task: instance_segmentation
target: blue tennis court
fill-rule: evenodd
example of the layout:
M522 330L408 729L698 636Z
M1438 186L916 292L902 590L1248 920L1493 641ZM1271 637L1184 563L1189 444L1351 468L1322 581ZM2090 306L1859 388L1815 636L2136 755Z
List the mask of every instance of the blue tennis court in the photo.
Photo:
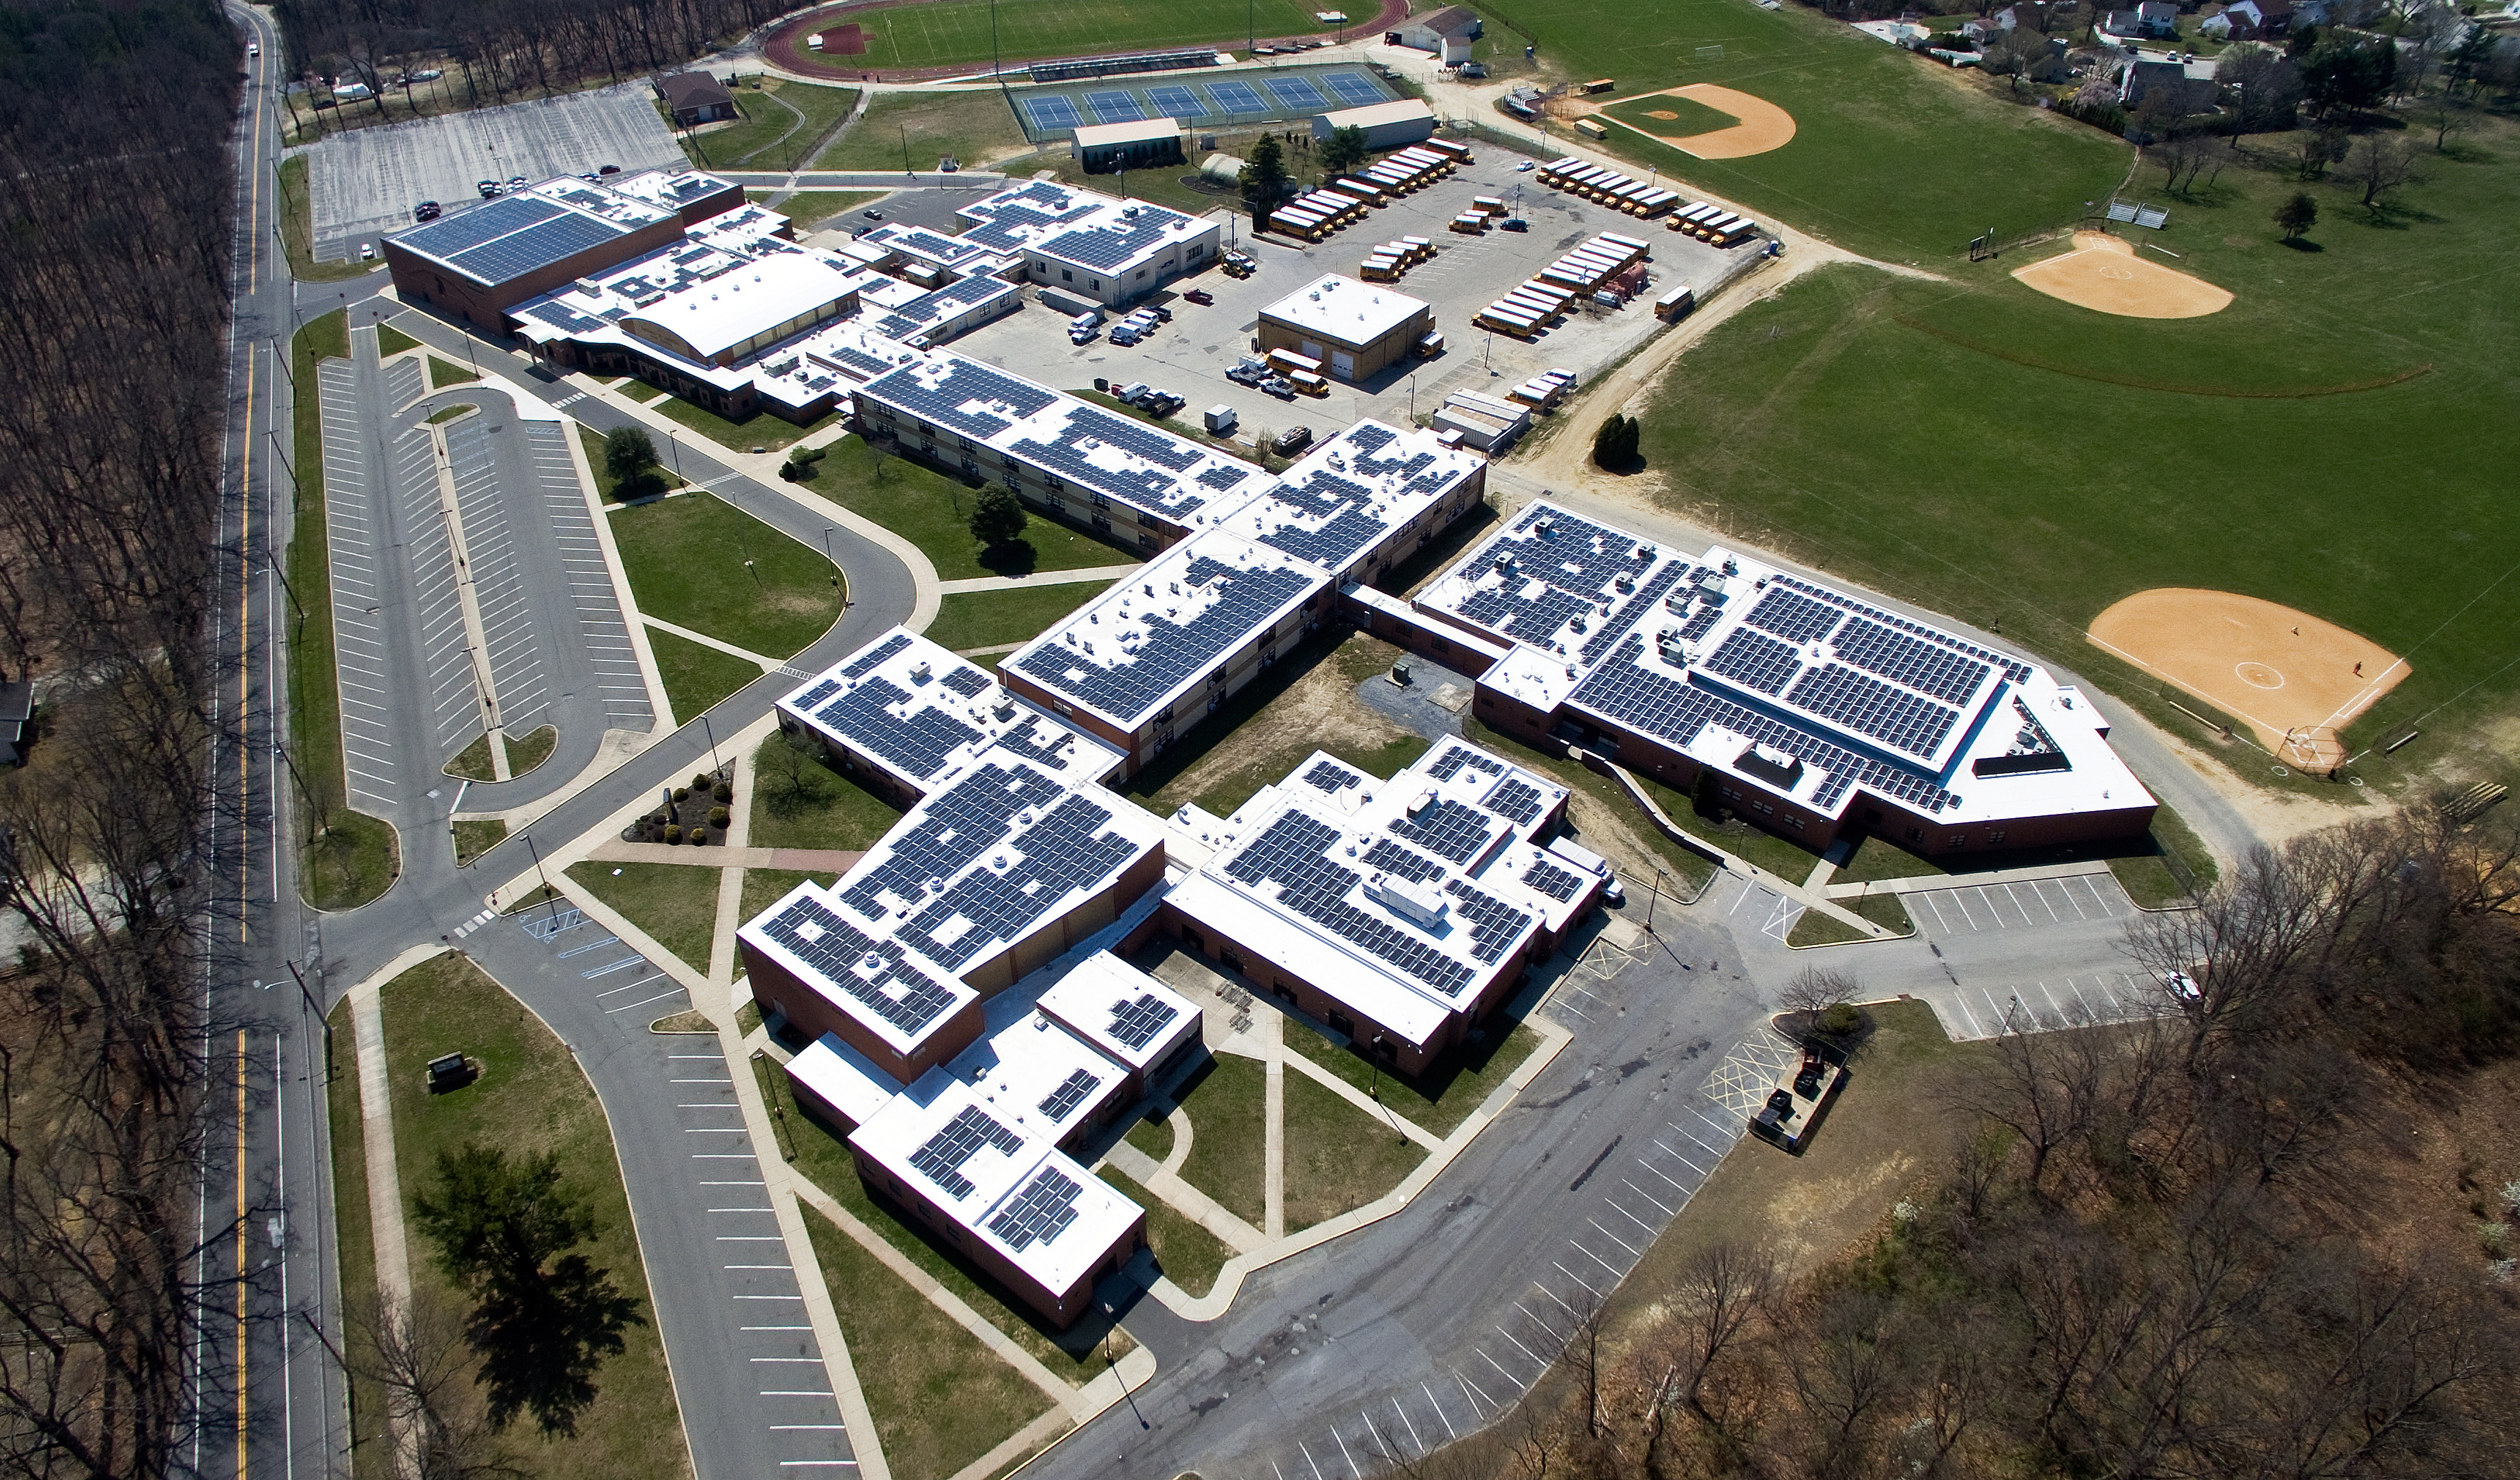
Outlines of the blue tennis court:
M1344 103L1352 107L1372 106L1386 101L1385 93L1371 79L1355 72L1329 73L1318 79Z
M1308 81L1299 77L1268 79L1263 85L1288 108L1306 111L1320 111L1328 105L1321 92Z
M1190 87L1175 84L1148 86L1146 95L1161 115L1183 119L1196 118L1205 116L1207 110Z
M1099 120L1105 123L1142 120L1146 116L1133 96L1124 90L1090 91L1085 98Z
M1224 80L1207 83L1209 96L1228 114L1266 114L1269 110L1269 104L1249 85L1238 80Z
M1047 95L1024 100L1022 105L1034 127L1046 131L1072 129L1082 124L1083 119L1070 99L1059 95Z

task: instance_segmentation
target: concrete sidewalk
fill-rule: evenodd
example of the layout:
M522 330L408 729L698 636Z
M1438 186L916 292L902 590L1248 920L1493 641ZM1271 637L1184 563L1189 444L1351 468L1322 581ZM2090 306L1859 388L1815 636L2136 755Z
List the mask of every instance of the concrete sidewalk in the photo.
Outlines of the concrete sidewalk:
M988 577L940 581L939 593L950 595L1125 578L1141 569L1141 564L1131 564L1067 570L1037 572L1018 577Z

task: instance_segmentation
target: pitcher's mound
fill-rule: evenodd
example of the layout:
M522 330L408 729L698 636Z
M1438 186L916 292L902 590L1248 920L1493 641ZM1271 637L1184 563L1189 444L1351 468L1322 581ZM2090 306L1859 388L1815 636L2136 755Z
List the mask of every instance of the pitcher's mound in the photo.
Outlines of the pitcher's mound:
M2189 588L2156 588L2126 597L2098 615L2088 632L2092 641L2250 726L2261 744L2288 764L2313 771L2330 769L2345 758L2335 734L2411 672L2406 661L2354 632L2291 608L2234 593Z
M2228 306L2234 296L2220 287L2139 256L2131 243L2098 231L2077 231L2073 251L2015 270L2011 275L2034 290L2077 305L2111 314L2148 318L2186 318L2214 313Z

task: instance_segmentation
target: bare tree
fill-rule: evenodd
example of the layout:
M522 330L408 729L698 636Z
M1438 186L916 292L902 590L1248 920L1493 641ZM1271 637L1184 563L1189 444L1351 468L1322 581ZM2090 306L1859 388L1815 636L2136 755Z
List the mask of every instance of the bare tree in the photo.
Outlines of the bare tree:
M408 1460L413 1480L500 1480L526 1475L488 1419L474 1383L474 1366L460 1315L432 1296L417 1290L408 1305L382 1291L346 1315L340 1341L308 1320L307 1325L336 1363L354 1378L376 1384L385 1396L389 1431L387 1442Z
M2414 145L2408 140L2384 138L2375 135L2362 139L2344 161L2343 173L2347 183L2361 189L2361 204L2367 209L2376 209L2383 197L2419 178Z

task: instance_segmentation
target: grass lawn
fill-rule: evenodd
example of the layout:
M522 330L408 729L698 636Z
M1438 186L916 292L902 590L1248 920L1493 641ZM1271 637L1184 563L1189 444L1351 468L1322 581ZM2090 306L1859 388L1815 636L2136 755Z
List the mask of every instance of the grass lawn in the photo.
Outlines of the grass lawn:
M441 425L452 421L461 416L476 412L478 408L475 404L468 402L458 402L441 408L433 412L425 419L428 425Z
M1161 50L1210 42L1238 49L1254 33L1261 37L1308 35L1327 29L1312 12L1286 0L1269 0L1238 16L1221 0L1192 0L1188 4L1154 7L1115 0L1076 0L1068 5L1008 7L999 15L996 50L1006 61L1089 55L1125 50ZM866 55L845 59L846 65L888 69L989 62L993 51L990 7L981 0L942 0L938 3L849 16L866 23Z
M1156 1121L1142 1113L1132 1123L1124 1137L1129 1143L1160 1164L1169 1155L1176 1138L1170 1120Z
M1379 1117L1372 1116L1299 1072L1284 1075L1284 1226L1291 1234L1376 1199L1393 1188L1425 1158L1425 1150Z
M1462 1045L1444 1055L1422 1075L1408 1079L1386 1070L1376 1076L1371 1063L1351 1047L1335 1044L1298 1020L1287 1019L1282 1030L1286 1046L1361 1089L1375 1093L1401 1117L1439 1136L1451 1134L1542 1042L1537 1033L1520 1023L1500 1035L1501 1024L1491 1024L1479 1043Z
M442 767L446 774L461 779L486 782L495 779L489 737L486 732L477 736Z
M773 201L780 193L777 189L755 189L746 191L747 199L788 216L800 235L817 227L830 218L881 199L888 192L800 191L789 195L783 201Z
M792 655L824 632L843 609L840 588L833 583L834 568L822 552L790 538L713 495L695 493L624 509L611 516L614 540L642 612L773 659Z
M1038 1323L1009 1293L968 1261L868 1192L843 1138L803 1111L793 1099L785 1072L765 1056L752 1061L767 1105L777 1107L789 1133L793 1166L911 1261L1063 1378L1081 1385L1104 1369L1101 1344L1103 1326L1091 1315L1063 1333ZM843 1316L843 1325L851 1337L853 1356L863 1368L868 1358L857 1355L858 1332ZM1116 1350L1125 1353L1131 1346L1123 1332Z
M1265 1126L1265 1067L1257 1060L1229 1054L1213 1056L1181 1085L1175 1112L1189 1116L1192 1130L1192 1146L1178 1175L1255 1227L1263 1226L1266 1215Z
M1590 0L1515 0L1512 23L1537 34L1542 62L1571 78L1616 77L1620 98L1681 84L1715 83L1762 97L1794 115L1796 134L1783 148L1735 161L1701 160L1613 126L1605 147L1644 166L1764 210L1864 254L1899 261L1964 257L1967 239L1991 227L2003 236L2069 223L2117 185L2127 166L2129 147L2090 127L1986 95L1966 79L1801 6L1750 11L1730 0L1652 0L1623 9L1610 26ZM1695 48L1722 45L1723 61L1698 64ZM1686 112L1678 99L1645 105Z
M712 867L655 862L607 863L588 859L568 866L567 875L571 881L618 912L696 970L707 972L716 920L720 870Z
M420 342L388 324L378 326L379 354L381 358L420 347Z
M746 661L661 630L651 628L647 634L670 704L678 722L687 722L761 676L762 670Z
M835 410L808 425L799 425L766 411L758 411L742 422L733 422L678 396L667 396L655 402L658 413L733 450L778 450L834 423L841 414ZM666 458L668 474L674 472L670 452Z
M338 282L363 276L382 265L378 262L315 262L312 253L311 201L307 186L308 161L303 155L283 162L280 172L285 203L282 214L284 242L292 277L300 281Z
M2112 871L2138 905L2156 909L2184 900L2211 887L2220 873L2210 852L2183 818L2166 805L2160 807L2145 844L2109 859Z
M813 85L767 76L758 87L742 86L733 91L742 119L730 125L680 135L687 154L704 168L781 170L794 169L813 147L855 105L857 89Z
M752 847L866 851L900 819L902 811L805 751L790 747L774 731L756 751L749 843ZM797 761L792 777L788 763L792 755Z
M1922 1001L1885 1002L1868 1008L1875 1030L1851 1058L1849 1079L1803 1156L1793 1156L1755 1138L1743 1137L1650 1247L1611 1299L1613 1318L1650 1311L1669 1296L1691 1255L1721 1241L1768 1245L1787 1269L1799 1273L1834 1257L1874 1228L1896 1201L1942 1165L1969 1116L1950 1106L1946 1089L1953 1078L1987 1060L1984 1044L1953 1044Z
M452 839L458 867L463 866L505 840L509 832L508 823L500 819L459 820L452 823Z
M947 1480L1017 1432L1051 1405L1041 1392L817 1211L808 1207L803 1216L887 1465L904 1480Z
M741 895L740 919L750 920L800 884L811 879L827 885L836 877L830 873L816 875L806 871L749 868L744 873Z
M599 1396L581 1415L576 1439L545 1440L528 1423L513 1427L507 1436L526 1467L545 1480L578 1480L657 1471L659 1455L668 1470L679 1468L683 1445L678 1413L613 1148L602 1108L568 1051L530 1012L462 957L449 954L413 968L386 985L382 997L386 1045L393 1058L390 1081L396 1158L406 1208L415 1189L433 1181L438 1155L477 1138L518 1154L556 1153L565 1171L564 1185L583 1199L600 1226L587 1256L639 1303L646 1323L626 1330L624 1353L607 1360L595 1376ZM459 1050L482 1064L480 1078L461 1089L430 1095L420 1068L430 1056ZM411 1235L414 1285L453 1297L435 1267L428 1241L415 1226Z
M555 726L543 725L520 737L510 736L506 742L512 776L521 776L535 769L553 754L558 739Z
M1599 110L1603 116L1660 137L1683 138L1733 126L1734 117L1707 105L1688 98L1674 96L1654 96L1615 102ZM1678 116L1666 118L1654 116L1667 113Z
M1026 641L1111 585L1111 581L1067 583L1007 590L951 594L941 598L938 614L923 635L952 651Z
M1943 867L1909 852L1880 837L1868 835L1863 837L1848 862L1833 873L1830 883L1874 882L1893 879L1941 875L1947 872Z
M1233 1257L1233 1250L1201 1226L1164 1203L1123 1174L1106 1167L1097 1175L1125 1196L1146 1210L1148 1238L1160 1272L1193 1297L1203 1297L1212 1287L1224 1264Z
M967 166L976 167L1030 148L1006 100L994 90L951 93L898 93L882 95L813 162L817 169L885 170L903 165L906 137L911 168L931 171L941 157L951 156ZM976 8L981 28L981 57L986 57L986 8L948 0L947 4L919 6L919 15ZM1062 7L1040 7L1043 14L1068 15ZM892 17L912 18L912 11L895 10ZM904 65L869 61L869 67Z
M389 823L349 809L340 729L324 494L319 397L309 393L293 400L293 467L297 470L293 532L289 552L290 586L305 604L289 645L292 759L299 808L299 835L309 839L300 882L307 902L322 909L349 909L383 895L398 873L398 840ZM345 312L338 310L305 323L292 344L293 375L299 385L314 386L317 360L349 356ZM329 827L317 833L317 808L308 796L318 799Z
M863 439L851 436L831 443L806 486L908 538L928 557L942 579L1023 575L1036 571L1090 569L1143 560L1146 552L1105 542L1086 532L1029 511L1025 531L1009 546L984 547L970 535L968 525L976 491L916 461L874 450Z
M327 1088L339 1301L347 1323L371 1318L377 1286L367 1167L363 1139L363 1110L355 1057L352 1010L346 999L337 1004L328 1019L335 1042L335 1062ZM389 1476L393 1468L385 1438L385 1398L382 1385L353 1374L349 1392L350 1447L354 1476L361 1480ZM356 1343L362 1339L345 1330L344 1336Z
M432 354L428 357L429 389L434 391L455 385L474 382L480 378L470 366L460 365Z
M606 443L603 436L583 426L577 426L576 432L598 488L600 500L607 504L620 502L619 488L622 482L608 471L606 463ZM649 469L647 476L654 480L656 492L669 491L684 486L667 465Z
M660 388L634 380L622 388L620 393L637 402L644 403L652 401L665 393Z
M2355 751L2421 720L2426 740L2355 767L2381 788L2410 788L2458 740L2511 712L2510 631L2520 630L2520 582L2506 580L2520 511L2503 493L2520 451L2520 419L2508 414L2508 347L2520 338L2520 301L2474 291L2476 265L2498 252L2520 205L2520 125L2480 115L2470 143L2375 218L2338 185L2308 186L2323 212L2306 251L2281 246L2268 217L2302 183L2272 163L2286 138L2247 141L2270 167L2234 166L2173 209L2171 226L2144 241L2182 254L2177 266L2235 292L2230 307L2200 319L2150 321L2095 314L2023 289L2007 272L2055 249L2014 254L1936 283L1900 283L1861 268L1827 268L1744 310L1690 350L1646 414L1646 453L1671 507L2056 655L2173 733L2198 740L2205 732L2163 701L2154 680L2087 641L2085 627L2109 603L2139 590L2179 585L2242 592L2313 612L2408 657L2412 673L2346 734ZM2297 778L2278 783L2254 748L2199 746L2251 779L2346 798L2351 790ZM2412 468L2422 469L2422 497L2371 497ZM2060 413L1988 417L1994 403ZM2156 195L2161 176L2145 170L2135 192Z

